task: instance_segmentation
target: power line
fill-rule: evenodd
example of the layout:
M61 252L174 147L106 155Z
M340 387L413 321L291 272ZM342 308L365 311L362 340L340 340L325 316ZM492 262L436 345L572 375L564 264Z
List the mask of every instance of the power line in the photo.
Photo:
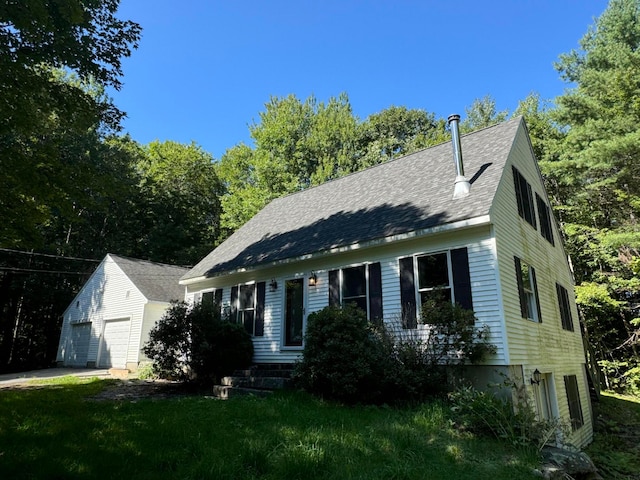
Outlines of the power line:
M85 258L65 256L49 254L32 252L22 251L5 248L0 248L0 251L28 255L35 256L39 256L59 259L72 260L84 261L98 263L102 260L89 259Z
M0 271L10 271L16 273L39 273L60 274L83 275L91 274L89 272L81 272L52 270L30 269L14 267L8 267L0 266Z

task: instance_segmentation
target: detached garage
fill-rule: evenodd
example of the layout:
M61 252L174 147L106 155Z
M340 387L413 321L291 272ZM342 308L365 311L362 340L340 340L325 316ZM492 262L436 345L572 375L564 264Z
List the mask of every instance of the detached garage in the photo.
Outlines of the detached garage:
M172 300L184 299L184 289L177 281L187 272L186 268L107 254L96 270L64 312L63 321L57 357L58 364L62 366L81 367L116 368L134 371L140 362L146 359L141 350L153 325L160 319Z

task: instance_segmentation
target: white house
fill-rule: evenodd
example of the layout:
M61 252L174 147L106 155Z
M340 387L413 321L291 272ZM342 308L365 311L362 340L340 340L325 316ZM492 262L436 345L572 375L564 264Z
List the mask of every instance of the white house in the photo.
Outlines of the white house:
M141 350L153 325L160 319L172 300L184 299L184 288L178 284L179 278L187 272L185 268L107 254L66 310L63 315L63 322L56 362L62 366L116 368L136 370L139 362L146 359Z
M455 115L451 123L454 140L273 201L187 273L179 282L187 288L186 299L193 302L207 295L219 297L233 319L243 324L253 337L256 363L293 363L301 354L307 315L328 305L354 301L372 318L401 323L407 329L426 329L418 317L419 306L434 288L446 290L452 301L474 310L479 326L488 325L497 351L483 366L475 367L472 375L481 386L504 373L525 387L541 418L562 417L573 425L572 442L583 446L592 439L592 414L582 338L575 301L572 274L557 225L552 214L524 120L519 118L460 137Z

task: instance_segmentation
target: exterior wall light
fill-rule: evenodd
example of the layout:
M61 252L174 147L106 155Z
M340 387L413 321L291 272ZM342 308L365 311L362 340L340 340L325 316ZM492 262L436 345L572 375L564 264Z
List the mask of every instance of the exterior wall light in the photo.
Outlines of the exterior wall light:
M270 289L271 292L275 292L277 290L278 286L278 284L275 278L273 278L270 283L269 285Z
M316 286L318 282L317 276L313 270L309 278L308 284L310 287L314 287Z
M531 381L532 386L534 384L539 385L541 380L541 372L536 368L533 373L532 375L533 375L530 381Z

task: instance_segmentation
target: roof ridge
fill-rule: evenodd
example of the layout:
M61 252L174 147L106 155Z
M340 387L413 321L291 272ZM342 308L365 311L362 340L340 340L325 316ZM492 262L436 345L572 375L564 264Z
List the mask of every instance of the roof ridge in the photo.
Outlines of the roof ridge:
M117 259L121 259L131 261L138 263L143 263L151 264L156 266L165 267L179 268L184 269L189 269L193 267L191 266L177 265L151 261L151 260L140 259L126 256L112 253L106 253L112 258Z

